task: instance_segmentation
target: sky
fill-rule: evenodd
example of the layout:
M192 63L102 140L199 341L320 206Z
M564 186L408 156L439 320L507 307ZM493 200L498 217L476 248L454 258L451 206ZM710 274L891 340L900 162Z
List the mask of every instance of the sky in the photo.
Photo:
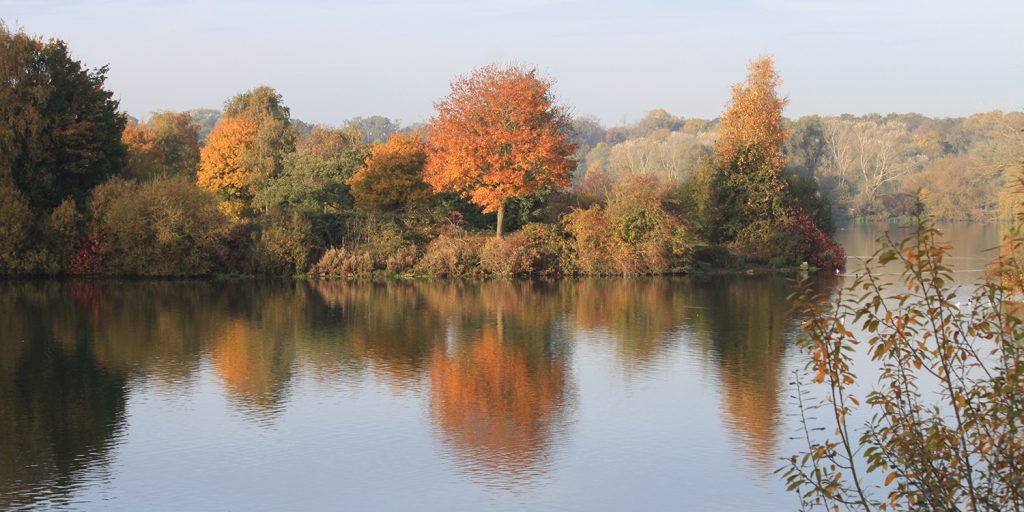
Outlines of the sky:
M832 1L826 0L658 1L506 0L255 1L0 0L0 20L32 34L66 40L75 56L91 67L109 64L108 85L128 114L145 118L152 111L220 108L228 97L258 85L276 87L298 120L337 125L354 116L382 115L410 123L430 118L434 102L448 93L450 80L485 64L516 62L535 66L555 81L557 98L577 115L593 115L609 126L635 121L650 109L662 108L679 117L716 118L729 98L729 86L743 79L748 59L772 54L783 80L781 91L789 96L788 117L816 114L914 112L932 116L964 116L988 110L1024 110L1024 0L886 0Z

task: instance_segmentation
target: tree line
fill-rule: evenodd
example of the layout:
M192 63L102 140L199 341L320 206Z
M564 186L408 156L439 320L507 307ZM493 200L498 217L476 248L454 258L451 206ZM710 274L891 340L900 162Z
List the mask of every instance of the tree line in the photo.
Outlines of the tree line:
M789 133L783 144L791 179L816 183L818 190L832 203L833 215L842 220L868 219L875 220L911 216L916 208L943 220L1010 220L1015 213L1013 169L1024 143L1024 113L994 111L961 118L932 118L916 114L809 116L782 121ZM718 138L720 120L685 119L654 109L637 122L606 129L594 118L583 117L575 120L576 132L582 134L577 179L582 187L599 190L624 177L637 174L651 176L674 186L682 186L697 173Z
M746 81L736 85L720 119L706 122L653 113L635 126L605 130L586 118L575 118L553 95L554 81L523 65L487 65L452 81L450 94L435 103L436 115L423 125L405 127L384 117L356 118L342 127L307 124L293 118L281 94L262 85L228 98L221 111L158 112L145 120L129 119L105 85L107 68L88 69L72 57L64 41L47 40L0 28L0 66L4 80L0 101L0 270L4 274L95 274L104 275L310 274L336 276L387 274L443 276L608 275L687 272L703 266L842 266L843 252L830 237L832 208L819 176L799 172L791 142L798 132L781 114L787 99L778 95L779 78L769 57L752 61ZM674 175L649 171L652 155L626 147L654 137L687 142L696 169ZM659 157L668 166L677 156L671 149ZM631 162L627 169L613 162Z

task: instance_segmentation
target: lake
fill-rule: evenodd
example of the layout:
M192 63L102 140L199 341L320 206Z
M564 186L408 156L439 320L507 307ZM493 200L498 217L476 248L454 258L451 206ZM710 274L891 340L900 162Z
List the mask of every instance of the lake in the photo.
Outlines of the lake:
M718 276L714 277L463 283L372 283L261 281L0 280L0 509L39 508L83 510L735 510L756 511L795 510L798 504L773 472L796 447L788 382L803 360L793 344L800 321L788 308L793 282L780 276ZM1002 233L999 225L959 224L943 226L955 246L952 262L966 283L979 279ZM849 272L855 272L888 226L852 224L836 234L850 255ZM826 291L843 283L844 276L819 276L814 285Z

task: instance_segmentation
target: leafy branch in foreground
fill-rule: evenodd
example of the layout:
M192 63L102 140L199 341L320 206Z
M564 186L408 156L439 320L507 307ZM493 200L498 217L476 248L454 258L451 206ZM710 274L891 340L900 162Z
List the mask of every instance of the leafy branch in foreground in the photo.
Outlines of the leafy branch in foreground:
M951 246L938 240L940 233L927 219L918 217L916 233L899 242L884 236L881 247L865 265L865 270L832 298L802 292L799 303L807 315L801 345L808 355L807 372L797 375L796 397L805 448L779 469L791 490L799 493L802 509L853 510L960 510L1021 511L1024 507L1024 387L1023 326L1016 312L1021 298L1016 289L995 278L967 292L953 282L953 271L944 263ZM854 372L854 368L878 372L877 384L860 399L857 394L868 389ZM884 279L879 270L888 264L901 267L900 280ZM999 262L1002 269L1021 273L1014 258ZM1010 236L1007 244L1021 243L1017 233ZM812 399L819 389L824 391L821 400ZM811 376L810 382L802 381L801 375Z

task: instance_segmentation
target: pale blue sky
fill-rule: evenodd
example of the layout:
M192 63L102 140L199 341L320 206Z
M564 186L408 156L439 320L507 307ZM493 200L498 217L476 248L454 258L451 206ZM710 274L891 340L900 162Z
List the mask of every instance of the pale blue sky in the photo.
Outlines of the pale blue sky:
M91 66L110 64L109 84L126 111L138 117L159 109L219 108L227 97L261 83L278 88L296 118L335 125L350 117L380 114L412 123L430 117L433 102L447 92L449 79L486 63L517 61L533 64L558 81L558 96L578 114L593 114L609 125L637 119L648 109L661 108L685 117L716 117L728 97L729 85L744 78L746 60L762 54L773 54L791 100L787 115L887 112L916 112L936 116L960 116L985 110L1024 110L1024 0L837 1L801 0L587 2L570 0L387 0L372 2L270 1L36 1L0 0L0 17L10 26L21 26L31 33L66 39L76 56Z

